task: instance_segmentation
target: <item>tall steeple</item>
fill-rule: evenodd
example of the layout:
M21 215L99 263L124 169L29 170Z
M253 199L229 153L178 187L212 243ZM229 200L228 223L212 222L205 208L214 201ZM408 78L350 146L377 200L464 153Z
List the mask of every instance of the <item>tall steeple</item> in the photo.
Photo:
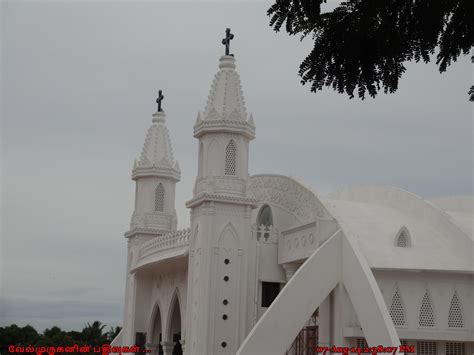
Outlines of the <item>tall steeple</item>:
M142 243L165 233L175 231L177 226L177 220L175 208L175 185L180 179L180 171L178 162L174 158L169 133L166 124L166 115L162 108L163 95L160 89L157 101L158 106L157 111L152 116L152 123L148 130L139 159L135 160L132 172L132 178L136 183L134 211L132 217L129 231L124 234L128 241L125 296L123 333L121 339L123 344L131 344L136 342L135 324L135 316L138 304L135 300L136 293L139 288L136 275L130 272Z
M234 56L225 55L220 58L219 70L215 76L212 84L205 109L203 115L199 112L194 127L194 137L199 138L198 174L194 191L195 197L204 192L237 195L242 197L245 195L246 183L248 176L248 156L249 142L255 138L255 126L252 115L247 114L239 75L236 70L235 60Z
M163 97L160 91L157 101L159 110L152 115L152 124L148 130L140 157L135 161L132 173L132 179L136 181L135 209L132 218L130 230L127 235L136 232L156 235L176 230L177 222L175 207L175 185L180 179L180 170L178 162L174 158L171 142L166 124L166 114L161 108L161 101Z
M251 242L251 211L257 202L247 196L249 143L255 136L255 126L251 115L247 115L239 76L236 70L234 55L225 55L220 58L218 71L214 78L205 110L203 114L199 113L194 128L194 136L199 140L198 169L193 198L185 204L191 209L191 241L188 266L188 280L186 333L186 351L192 354L226 355L235 354L246 333L249 312L247 308L247 291L251 283L247 266L256 258L249 253ZM228 54L228 39L222 41ZM231 35L229 29L226 39Z

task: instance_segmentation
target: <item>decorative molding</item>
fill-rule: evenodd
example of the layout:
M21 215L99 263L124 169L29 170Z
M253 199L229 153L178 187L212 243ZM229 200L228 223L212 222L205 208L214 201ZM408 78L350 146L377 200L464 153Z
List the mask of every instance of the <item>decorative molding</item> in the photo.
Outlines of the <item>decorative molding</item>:
M248 195L256 199L261 203L267 203L277 205L285 209L294 215L303 222L308 222L317 219L333 219L331 217L317 197L309 190L294 180L285 176L277 175L256 175L249 178Z
M215 194L206 193L202 193L186 202L186 207L191 208L204 202L210 201L217 202L229 203L247 205L251 206L256 207L257 203L257 200L252 198L235 196L231 196Z
M222 119L222 117L217 115L215 118L204 120L194 126L194 137L199 138L205 134L212 133L227 133L231 134L242 135L249 140L253 140L255 137L255 126L247 121L230 120L226 119Z
M246 180L239 178L235 176L207 176L204 178L198 178L195 183L194 190L194 195L198 195L201 193L227 194L234 195L245 196L247 187L247 183Z
M157 233L161 234L169 232L175 230L177 222L175 213L171 213L161 212L156 211L151 213L138 213L134 212L131 219L130 227L130 231L126 233L126 236L131 234L132 231L144 231L144 233Z

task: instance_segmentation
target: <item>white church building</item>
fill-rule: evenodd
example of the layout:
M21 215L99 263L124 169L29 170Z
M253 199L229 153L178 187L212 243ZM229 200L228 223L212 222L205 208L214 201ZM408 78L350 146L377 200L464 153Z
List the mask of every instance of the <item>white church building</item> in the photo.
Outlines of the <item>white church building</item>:
M254 355L316 355L316 347L397 346L412 345L416 354L442 354L453 355L474 354L474 219L473 196L451 197L428 200L397 188L378 186L360 186L340 190L322 197L300 182L287 176L271 174L251 175L247 168L257 124L247 111L234 56L226 54L219 59L218 71L213 80L205 110L197 115L194 130L197 146L198 167L193 194L187 202L175 201L175 186L180 180L180 167L174 156L160 94L158 111L153 114L140 157L135 161L132 177L136 185L134 210L129 230L125 234L128 249L123 329L111 345L140 345L152 350L152 355L223 355L227 354ZM185 203L190 212L190 228L177 231L176 203Z

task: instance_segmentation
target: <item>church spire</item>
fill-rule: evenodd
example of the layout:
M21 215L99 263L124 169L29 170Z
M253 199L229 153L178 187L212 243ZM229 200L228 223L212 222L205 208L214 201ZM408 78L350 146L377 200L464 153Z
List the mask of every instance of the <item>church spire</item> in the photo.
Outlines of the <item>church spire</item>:
M135 163L133 171L133 178L140 176L160 176L170 178L179 181L180 175L179 166L174 158L169 132L166 126L166 113L161 107L161 102L164 97L160 89L157 101L158 107L158 111L152 115L152 124L148 130L140 157Z
M204 114L206 120L220 120L245 121L247 117L246 109L239 75L236 70L235 59L233 56L225 55L220 58L219 70L215 76L212 84Z
M236 70L235 59L232 55L223 55L219 61L219 69L214 78L209 94L206 106L203 115L199 114L194 127L194 136L197 138L206 133L211 133L222 132L243 134L249 139L255 138L255 126L253 121L247 113L239 74Z
M249 142L255 138L255 125L252 115L247 114L240 78L235 66L235 58L230 55L223 55L219 61L219 69L213 80L206 106L203 114L198 113L194 127L194 137L199 138L198 173L194 192L195 196L205 193L218 193L224 195L237 195L241 197L245 196L245 187L248 176L248 162ZM222 42L227 47L232 35L229 30L226 37Z
M166 126L166 115L160 104L164 97L160 89L157 101L158 106L157 111L152 116L152 124L148 130L139 159L135 160L131 178L136 181L136 188L135 207L132 217L130 231L125 234L128 238L144 233L151 237L176 230L177 222L175 207L175 185L180 179L180 171L179 164L174 158L169 132Z

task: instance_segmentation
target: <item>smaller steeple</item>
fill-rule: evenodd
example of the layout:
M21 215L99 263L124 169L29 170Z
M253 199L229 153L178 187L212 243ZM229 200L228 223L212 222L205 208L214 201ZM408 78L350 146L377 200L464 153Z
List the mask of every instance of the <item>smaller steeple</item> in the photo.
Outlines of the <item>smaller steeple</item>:
M133 170L133 179L142 176L157 176L170 178L179 181L180 179L180 170L176 169L177 163L174 159L171 142L166 124L166 113L161 107L161 102L164 97L160 89L157 101L159 110L152 115L152 124L148 130L140 157L136 163Z
M152 124L148 130L140 156L135 162L132 173L132 179L136 181L136 188L135 207L131 223L130 231L126 233L126 237L132 237L140 233L154 236L176 230L177 222L175 207L175 185L180 179L180 171L179 164L174 158L169 132L166 126L166 114L161 105L164 97L160 89L156 102L158 106L157 111L152 116Z

